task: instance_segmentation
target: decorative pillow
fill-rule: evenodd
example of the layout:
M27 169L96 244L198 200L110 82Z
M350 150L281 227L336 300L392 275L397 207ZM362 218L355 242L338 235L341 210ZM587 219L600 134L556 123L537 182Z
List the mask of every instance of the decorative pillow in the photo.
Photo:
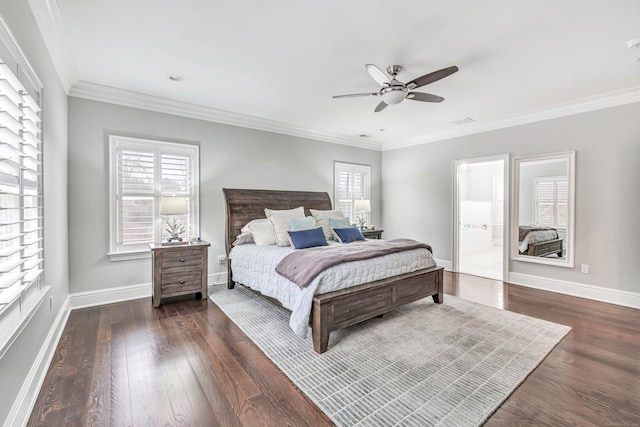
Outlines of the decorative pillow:
M324 233L321 227L296 231L287 231L287 232L291 246L297 249L301 249L322 246L328 246Z
M310 209L310 212L315 220L317 225L322 227L327 240L334 240L334 238L331 230L332 228L329 223L329 218L343 218L345 217L343 212L339 210L318 210Z
M338 241L342 243L350 243L356 241L364 241L365 239L360 231L357 227L353 226L354 227L340 228L333 228L332 230L334 234Z
M273 245L276 244L276 238L273 227L268 220L255 220L250 222L247 226L250 233L252 234L255 244L259 246Z
M304 218L304 207L302 206L297 208L288 210L277 210L265 209L265 213L273 228L276 238L276 244L279 246L290 246L286 232L289 227L289 218Z
M315 228L315 221L313 217L306 217L302 218L290 218L288 222L289 222L289 230L294 231L308 229Z
M350 218L340 218L330 217L329 220L329 224L331 228L346 228L351 226L349 219Z
M254 239L252 233L248 230L245 232L241 232L236 238L232 244L234 246L243 244L248 243L253 243Z

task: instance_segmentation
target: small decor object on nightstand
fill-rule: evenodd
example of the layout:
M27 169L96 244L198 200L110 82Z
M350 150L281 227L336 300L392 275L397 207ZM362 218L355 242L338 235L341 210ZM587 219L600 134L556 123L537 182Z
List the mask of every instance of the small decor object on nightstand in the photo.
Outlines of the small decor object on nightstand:
M172 216L171 221L167 221L167 225L165 229L169 234L170 236L168 240L169 243L174 241L178 242L182 242L181 234L186 232L185 226L178 222L176 216L180 215L184 215L188 213L188 206L186 197L170 196L165 196L161 198L160 207L160 215L167 216Z
M362 230L366 229L367 215L371 210L370 200L366 199L359 199L355 201L354 210L357 216L357 219L359 224L359 228Z

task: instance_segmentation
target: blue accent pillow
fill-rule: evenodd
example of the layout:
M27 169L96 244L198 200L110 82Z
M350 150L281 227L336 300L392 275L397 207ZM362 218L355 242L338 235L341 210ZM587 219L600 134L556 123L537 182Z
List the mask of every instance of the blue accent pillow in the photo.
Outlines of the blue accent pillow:
M287 231L291 245L296 249L301 249L322 246L328 246L322 227L317 227L317 228L295 231Z
M316 226L314 218L309 216L310 217L298 218L290 218L288 221L290 230L294 231L314 228Z
M350 243L356 241L364 241L365 239L360 231L357 227L353 226L354 227L340 228L333 228L332 230L334 234L341 243Z
M349 223L349 218L330 217L329 220L329 224L331 228L347 228L351 226L350 221Z

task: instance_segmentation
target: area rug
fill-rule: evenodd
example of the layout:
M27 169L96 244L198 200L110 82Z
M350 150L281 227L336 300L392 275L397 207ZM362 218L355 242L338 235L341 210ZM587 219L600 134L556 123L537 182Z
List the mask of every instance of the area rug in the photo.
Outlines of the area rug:
M212 286L209 291L211 300L223 310L273 362L339 426L477 426L484 422L535 368L569 331L569 327L445 295L444 304L434 304L431 298L415 302L385 315L342 330L331 333L328 352L318 355L313 351L310 328L307 339L297 338L289 327L287 313L241 286L229 291L225 286Z

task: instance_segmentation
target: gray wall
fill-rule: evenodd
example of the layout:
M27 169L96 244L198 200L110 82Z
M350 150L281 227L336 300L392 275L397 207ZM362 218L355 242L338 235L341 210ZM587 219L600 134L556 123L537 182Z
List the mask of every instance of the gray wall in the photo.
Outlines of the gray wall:
M570 151L576 150L576 208L575 269L510 261L510 271L639 293L640 265L637 261L640 245L636 228L637 214L640 210L640 194L637 190L640 176L640 103L622 106L437 142L383 152L382 192L383 196L383 224L386 238L405 236L425 241L433 245L436 258L451 261L453 249L453 160L510 153L512 157ZM582 263L590 265L590 274L579 273L579 267Z
M0 361L0 422L5 419L62 305L68 294L69 284L68 257L67 191L67 97L54 69L29 9L27 1L4 0L0 2L0 13L10 28L22 49L44 86L43 95L43 110L44 202L46 216L44 223L45 251L45 284L50 285L49 295L53 296L53 310L49 309L48 297L32 318L16 341Z
M217 254L224 254L224 230L225 212L222 188L241 188L328 191L333 199L333 162L337 160L372 165L372 220L374 224L380 224L381 200L380 192L381 160L380 152L220 124L70 97L69 102L69 185L70 239L70 291L74 293L151 282L151 265L149 259L113 262L108 259L108 134L113 133L171 141L194 141L200 143L200 217L202 238L212 243L209 262L211 274L217 271Z

